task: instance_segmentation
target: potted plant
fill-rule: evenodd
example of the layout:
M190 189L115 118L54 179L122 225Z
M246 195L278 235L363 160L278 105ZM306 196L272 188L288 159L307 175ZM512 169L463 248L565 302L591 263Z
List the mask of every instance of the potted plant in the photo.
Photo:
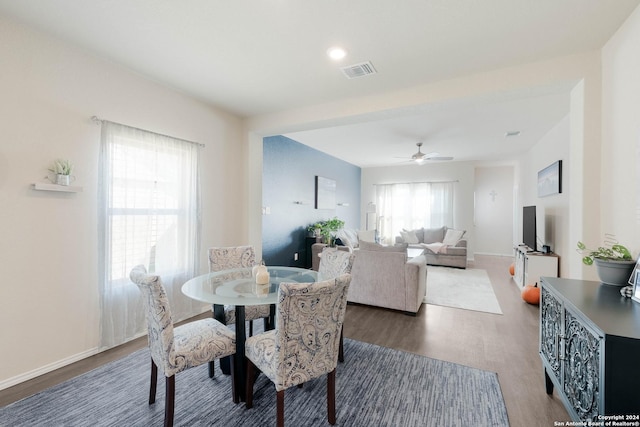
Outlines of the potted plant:
M343 227L345 223L341 220L336 217L332 219L317 222L312 224L308 227L308 231L314 232L315 236L322 236L324 243L326 243L330 246L335 246L335 236L337 232Z
M316 237L322 237L322 233L321 235L323 223L325 221L320 221L309 225L307 229L310 232Z
M618 286L626 286L634 268L636 262L632 257L630 251L624 246L616 243L609 247L601 246L595 249L589 249L584 243L579 241L577 245L579 253L584 255L582 260L585 265L592 265L595 263L598 275L602 283Z
M54 184L63 185L69 186L71 179L71 174L73 170L73 164L69 160L63 159L56 159L52 165L49 169L55 176Z

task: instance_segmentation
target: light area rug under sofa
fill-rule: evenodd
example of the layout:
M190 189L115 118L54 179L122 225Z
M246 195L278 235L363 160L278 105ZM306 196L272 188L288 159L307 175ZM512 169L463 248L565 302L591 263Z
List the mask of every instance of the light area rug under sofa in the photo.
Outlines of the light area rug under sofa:
M429 304L499 314L503 314L486 271L481 269L463 269L444 267L428 266L427 273L425 304Z

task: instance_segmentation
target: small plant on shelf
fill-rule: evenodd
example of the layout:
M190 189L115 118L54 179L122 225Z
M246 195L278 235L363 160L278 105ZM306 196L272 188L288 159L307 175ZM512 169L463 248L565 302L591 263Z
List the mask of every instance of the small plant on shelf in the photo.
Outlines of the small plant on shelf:
M73 168L73 164L69 160L63 159L57 159L48 170L53 173L57 175L71 175Z

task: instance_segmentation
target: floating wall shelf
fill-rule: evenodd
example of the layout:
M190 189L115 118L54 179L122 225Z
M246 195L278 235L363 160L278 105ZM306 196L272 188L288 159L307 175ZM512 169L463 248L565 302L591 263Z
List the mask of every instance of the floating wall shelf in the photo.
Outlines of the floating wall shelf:
M47 191L70 192L74 193L83 191L83 188L79 186L66 186L54 184L46 183L35 183L33 185L35 190Z

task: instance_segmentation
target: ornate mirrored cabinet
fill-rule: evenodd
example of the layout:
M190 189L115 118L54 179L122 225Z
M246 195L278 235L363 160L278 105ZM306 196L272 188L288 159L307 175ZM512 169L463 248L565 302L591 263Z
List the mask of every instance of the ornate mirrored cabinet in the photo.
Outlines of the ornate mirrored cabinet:
M573 421L598 421L598 415L637 415L640 408L640 396L637 392L640 366L636 361L640 359L640 305L628 298L621 297L618 287L606 285L597 282L543 277L541 281L540 324L540 354L545 372L546 392L551 395L555 387Z

